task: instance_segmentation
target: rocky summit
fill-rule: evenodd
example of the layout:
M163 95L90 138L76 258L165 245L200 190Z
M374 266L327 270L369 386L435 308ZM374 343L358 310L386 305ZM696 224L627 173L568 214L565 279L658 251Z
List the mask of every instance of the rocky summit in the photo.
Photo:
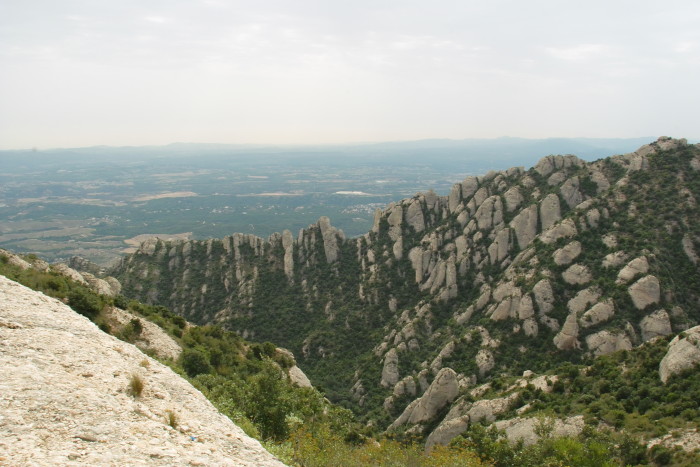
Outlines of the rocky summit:
M544 384L540 391L546 394L557 382L534 380L559 364L592 362L594 358L645 347L700 324L700 271L697 264L700 247L700 148L684 140L663 137L632 152L587 162L572 155L548 155L530 169L518 167L466 178L443 197L429 190L376 211L372 230L357 238L348 238L325 217L294 235L288 230L265 239L241 234L201 241L148 240L110 272L122 282L124 296L164 305L197 324L216 322L250 339L271 341L292 350L313 383L324 388L331 399L350 408L376 426L427 436L431 443L445 443L476 421L491 421L516 411L527 414L527 401L513 392L493 393L502 378L527 374L522 387ZM655 378L667 380L673 372L695 368L696 335L688 331L672 345L673 352ZM503 426L512 433L524 433L531 425L512 420ZM561 420L556 429L566 432L580 426L580 419Z
M169 368L149 357L135 347L100 331L97 326L62 303L0 276L0 364L5 371L0 381L0 465L227 465L272 466L283 465L227 418L218 412L204 396Z

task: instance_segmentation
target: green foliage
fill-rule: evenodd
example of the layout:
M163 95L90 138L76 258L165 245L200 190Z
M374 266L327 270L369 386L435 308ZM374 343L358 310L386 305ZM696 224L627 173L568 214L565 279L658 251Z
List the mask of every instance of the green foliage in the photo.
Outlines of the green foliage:
M69 306L79 313L94 319L104 306L103 300L96 294L85 288L75 288L69 292L67 296Z
M201 351L194 349L185 349L180 356L180 364L188 376L195 377L201 374L206 374L211 372L212 368L206 356Z

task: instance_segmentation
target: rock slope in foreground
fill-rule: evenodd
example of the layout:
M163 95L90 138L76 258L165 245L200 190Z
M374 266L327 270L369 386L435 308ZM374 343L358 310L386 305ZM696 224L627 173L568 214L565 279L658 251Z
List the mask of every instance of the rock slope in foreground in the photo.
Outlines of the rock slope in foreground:
M279 466L283 465L227 418L216 410L201 393L167 367L145 355L136 348L102 332L92 323L62 303L0 276L0 368L4 369L0 384L0 465L194 465ZM140 398L129 395L130 380L135 376L144 382ZM177 420L175 429L169 424L171 412Z

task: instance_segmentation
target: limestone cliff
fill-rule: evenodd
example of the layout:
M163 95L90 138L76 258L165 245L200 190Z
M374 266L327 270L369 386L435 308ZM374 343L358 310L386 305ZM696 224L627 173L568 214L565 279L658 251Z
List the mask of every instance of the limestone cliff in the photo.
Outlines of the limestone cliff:
M222 465L240 466L283 465L211 405L202 394L168 368L142 353L135 347L103 333L92 323L61 302L38 293L0 276L0 365L7 370L0 380L0 463L10 465ZM142 390L134 390L134 380L142 382Z

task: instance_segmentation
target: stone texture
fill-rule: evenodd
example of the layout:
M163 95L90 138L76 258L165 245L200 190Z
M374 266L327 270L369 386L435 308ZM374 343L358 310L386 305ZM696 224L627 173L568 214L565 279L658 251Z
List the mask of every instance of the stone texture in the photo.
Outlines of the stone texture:
M616 282L619 284L626 283L633 279L635 276L648 273L649 268L648 261L646 257L639 257L632 260L623 268L619 271Z
M141 332L135 338L134 344L141 350L154 352L160 358L164 359L177 360L181 354L182 350L178 343L173 339L162 329L157 325L145 319L141 319L129 312L115 307L109 307L103 313L103 317L106 323L114 330L120 329L129 324L132 320L137 319L140 321L142 328Z
M383 366L380 384L384 387L392 387L399 381L398 358L398 354L395 348L391 348L387 353L384 358Z
M457 397L459 390L459 386L457 374L451 368L443 368L438 374L422 396L409 404L401 415L389 426L388 430L392 430L406 423L413 425L431 421L437 414Z
M540 235L540 240L546 244L551 244L562 238L574 237L578 233L574 221L570 219L566 219L561 222L549 228Z
M641 310L650 305L658 303L660 299L660 285L658 279L651 274L640 279L629 287L628 291L636 308Z
M0 446L11 446L0 450L3 464L12 465L164 465L278 466L283 465L210 404L203 395L169 368L150 358L135 347L102 332L91 322L61 303L0 276L0 366L13 369L0 378ZM132 375L137 375L145 382L141 397L134 398L126 393ZM173 429L168 423L168 411L174 412L179 424Z
M659 370L659 374L661 381L665 384L671 376L696 367L700 364L700 326L696 326L685 331L673 339L669 344L668 351L660 363Z
M604 330L599 332L586 336L586 342L587 346L596 356L605 355L621 350L632 350L632 344L629 337L625 334L616 334L606 330Z
M581 313L589 306L597 302L600 297L600 290L594 286L579 291L573 298L568 301L567 306L570 313Z
M544 198L540 204L540 221L542 230L546 230L561 219L561 215L559 197L555 194L549 194Z
M614 308L612 300L606 300L606 301L598 303L585 312L581 317L579 321L582 328L587 328L609 320L614 314Z
M563 247L556 250L553 254L553 259L555 263L560 266L569 264L575 260L580 254L582 250L581 243L578 241L572 241Z
M667 336L672 334L672 329L669 315L664 309L658 310L650 314L641 320L640 326L642 341L646 342L660 336Z
M553 342L558 349L563 350L568 350L578 348L580 348L580 343L578 339L579 326L577 320L576 314L572 313L567 318L559 333L553 338Z
M508 190L504 193L504 197L506 205L506 212L514 212L523 203L524 199L517 186L513 186Z
M580 204L583 200L583 196L579 190L579 180L578 175L574 177L570 178L560 187L560 192L565 202L569 208L573 208Z
M567 284L576 285L580 285L585 284L591 281L592 276L588 268L584 265L574 264L562 273L562 277Z
M414 228L415 232L421 232L425 230L425 221L421 204L419 200L415 199L412 200L407 209L406 216L406 224Z
M538 216L538 210L536 205L532 205L524 209L512 219L509 225L514 230L518 243L519 249L524 249L533 241L537 234Z
M509 442L513 444L522 441L525 446L532 445L538 441L537 428L543 423L551 425L552 429L551 435L553 438L564 437L576 437L582 432L585 424L583 415L578 415L564 419L557 419L547 418L543 419L531 417L529 418L517 418L506 420L498 421L494 424L496 429L505 431L506 436Z
M339 251L338 240L338 236L342 236L342 232L331 226L330 219L323 215L318 222L322 237L324 250L327 262L332 263L338 259Z

